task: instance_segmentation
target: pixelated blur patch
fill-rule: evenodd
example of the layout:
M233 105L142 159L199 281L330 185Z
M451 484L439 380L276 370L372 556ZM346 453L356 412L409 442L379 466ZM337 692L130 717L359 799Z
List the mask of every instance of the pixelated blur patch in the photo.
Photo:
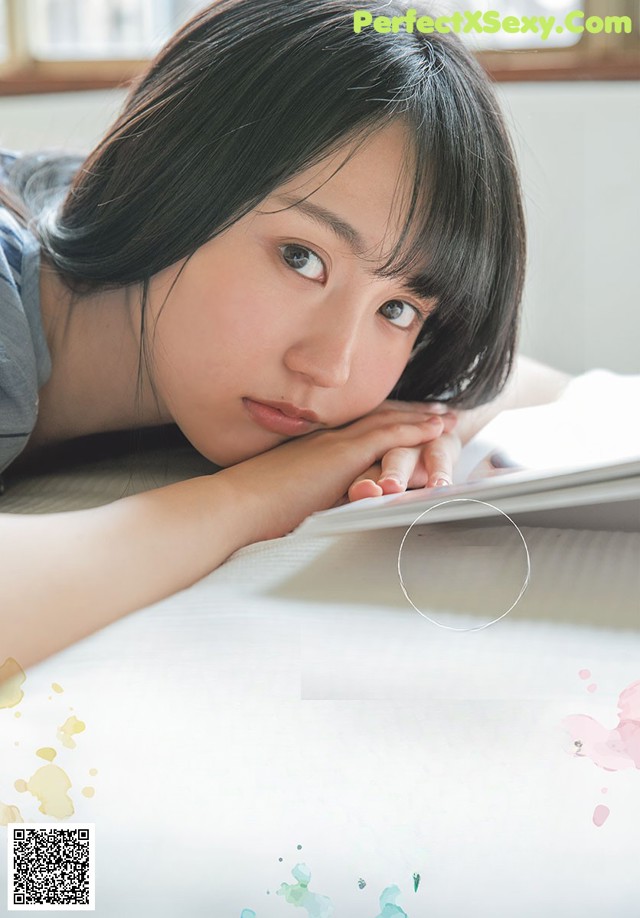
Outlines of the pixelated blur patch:
M49 911L74 910L95 911L95 824L9 823L8 828L8 911Z

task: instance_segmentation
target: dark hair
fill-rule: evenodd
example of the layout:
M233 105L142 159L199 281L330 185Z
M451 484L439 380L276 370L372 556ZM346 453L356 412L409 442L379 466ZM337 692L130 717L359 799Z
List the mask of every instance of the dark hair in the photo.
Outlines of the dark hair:
M138 394L143 356L148 365L144 325L149 280L154 274L186 257L257 206L274 189L349 141L363 141L372 131L400 118L408 126L415 165L410 213L397 247L379 274L411 276L410 288L420 296L437 297L438 305L423 326L407 366L390 397L408 400L444 400L461 407L474 407L494 398L504 385L515 355L525 262L525 227L515 158L491 84L474 57L454 34L353 32L353 14L359 3L346 0L219 0L193 16L161 50L129 92L121 114L87 159L27 154L11 171L12 186L29 211L23 216L72 294L141 283L142 305ZM374 2L367 9L388 16L404 12L396 2Z

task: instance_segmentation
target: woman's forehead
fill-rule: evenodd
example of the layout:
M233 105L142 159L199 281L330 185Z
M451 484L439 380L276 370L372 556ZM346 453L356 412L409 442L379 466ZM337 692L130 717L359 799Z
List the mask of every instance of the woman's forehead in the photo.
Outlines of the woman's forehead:
M393 123L367 136L363 142L347 144L319 163L302 172L276 189L260 206L260 213L289 207L325 225L343 239L356 253L374 257L392 251L404 227L412 191L413 165L408 154L409 147L406 129L399 123Z

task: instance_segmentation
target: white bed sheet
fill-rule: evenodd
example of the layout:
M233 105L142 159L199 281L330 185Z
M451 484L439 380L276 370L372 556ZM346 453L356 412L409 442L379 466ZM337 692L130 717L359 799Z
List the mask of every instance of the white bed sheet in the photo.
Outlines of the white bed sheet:
M639 533L522 528L532 563L529 586L514 610L494 626L465 634L436 627L411 608L401 590L395 565L404 530L393 529L316 539L286 538L246 547L193 587L110 626L28 671L21 705L0 711L0 803L19 807L24 822L94 822L96 829L96 912L101 918L240 917L244 908L261 918L291 915L439 918L639 915L640 771L631 762L610 771L575 753L574 738L562 724L570 715L588 715L611 731L617 726L619 693L640 679ZM521 541L501 518L497 525L457 524L431 528L429 541L409 540L402 565L421 582L420 607L446 625L471 628L496 617L516 596L526 570ZM120 495L127 484L126 461L114 459L72 472L16 482L4 497L3 509L31 512L95 505ZM14 788L45 763L34 752L45 745L57 749L56 763L69 775L74 814L65 820L41 814L35 797ZM133 490L203 472L202 460L190 452L146 456L146 471ZM315 912L287 903L278 891L302 862L311 871L310 891L328 897L333 908ZM87 724L72 750L60 743L55 733L71 712ZM0 913L6 902L6 832L0 826ZM395 883L402 912L382 911L379 895ZM609 807L609 817L598 827L592 821L597 806ZM96 788L91 799L81 793L87 784ZM415 893L412 874L422 877Z

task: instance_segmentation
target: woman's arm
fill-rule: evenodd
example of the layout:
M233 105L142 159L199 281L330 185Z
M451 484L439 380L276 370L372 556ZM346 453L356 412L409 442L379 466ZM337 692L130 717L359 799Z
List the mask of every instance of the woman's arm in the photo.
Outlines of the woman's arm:
M127 614L189 586L217 566L251 538L250 523L238 513L224 484L213 476L197 478L119 500L104 506L85 510L43 514L0 514L0 581L3 585L0 612L0 661L12 656L24 669Z
M145 607L194 584L243 545L288 534L312 512L334 506L344 495L356 475L394 446L416 446L439 435L444 425L421 407L399 411L392 410L365 417L341 429L312 432L213 475L200 477L124 498L98 508L46 514L0 514L0 664L10 656L24 669L135 610Z
M530 407L554 402L562 393L573 377L525 356L517 355L514 362L514 368L504 388L498 397L492 401L475 409L457 411L458 422L455 428L463 446L501 412L512 409Z

